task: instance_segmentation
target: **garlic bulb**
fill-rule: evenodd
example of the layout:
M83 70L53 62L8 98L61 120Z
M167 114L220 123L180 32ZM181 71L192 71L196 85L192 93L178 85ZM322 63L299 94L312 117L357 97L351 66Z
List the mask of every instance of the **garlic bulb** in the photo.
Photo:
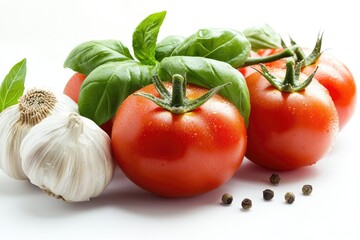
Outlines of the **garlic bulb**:
M20 152L22 160L22 167L29 180L50 195L71 202L86 201L101 194L112 178L114 170L114 163L112 157L110 138L101 128L92 121L75 113L59 113L48 117L40 123L33 127L24 139L21 145Z
M22 140L32 127L51 114L59 112L78 112L77 104L64 94L55 94L49 91L33 89L29 91L19 99L19 103L7 108L2 112L0 114L0 168L8 175L16 179L23 180L27 178L22 169L19 151Z

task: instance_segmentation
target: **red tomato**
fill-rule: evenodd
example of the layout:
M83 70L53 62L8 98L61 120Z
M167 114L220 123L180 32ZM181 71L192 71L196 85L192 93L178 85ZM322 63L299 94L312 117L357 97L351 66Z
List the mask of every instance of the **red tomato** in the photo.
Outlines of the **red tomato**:
M66 85L65 86L63 93L70 97L71 99L77 103L78 101L80 91L82 83L86 79L86 75L79 73L75 73L68 81ZM100 126L110 137L111 134L113 122L113 121L112 119Z
M333 102L327 91L315 78L305 90L292 93L281 92L273 87L260 73L256 72L246 78L246 80L251 98L251 112L247 131L248 139L248 144L246 153L246 157L250 160L262 166L276 170L290 170L314 164L326 154L331 148L334 143L339 127L338 116ZM286 69L269 69L272 74L283 80ZM302 79L308 76L301 74Z
M349 69L341 62L331 55L325 52L321 56L318 61L314 64L306 67L301 70L306 74L311 74L315 69L317 65L319 67L315 75L315 77L328 91L333 100L339 116L340 130L345 126L352 116L355 110L356 102L356 87L354 78Z
M130 95L120 106L115 116L112 134L112 146L115 158L123 172L136 184L144 189L160 196L173 197L186 197L210 191L218 187L231 178L239 167L244 157L246 146L246 129L244 121L238 110L229 102L221 96L215 95L203 105L193 111L178 115L163 109L151 101L141 96ZM193 85L188 85L186 92L188 99L194 99L204 94L207 90ZM159 96L152 83L139 91ZM166 84L167 89L172 92L170 84Z
M328 90L337 110L339 117L340 129L342 129L350 119L354 112L356 104L356 86L354 78L349 69L341 62L333 56L324 51L316 63L303 68L301 72L310 75L318 65L318 69L314 77ZM282 51L282 49L264 49L257 52L261 56L268 56ZM283 59L269 63L264 64L271 67L285 67L286 62ZM311 50L305 50L305 53L309 54Z

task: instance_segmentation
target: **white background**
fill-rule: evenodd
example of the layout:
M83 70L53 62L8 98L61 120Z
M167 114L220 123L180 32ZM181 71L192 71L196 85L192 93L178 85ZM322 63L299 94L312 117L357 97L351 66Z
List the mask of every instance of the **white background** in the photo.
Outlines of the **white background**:
M359 197L360 167L358 138L359 134L359 110L339 135L333 150L316 165L295 171L280 173L282 180L279 186L271 186L267 181L272 172L255 166L246 160L232 179L221 187L209 193L187 199L166 199L157 197L138 188L117 170L112 183L100 197L84 203L66 203L51 198L26 181L15 181L0 171L0 239L181 239L310 239L324 239L331 237L345 239L354 239L360 235L359 217L360 211ZM78 0L0 0L0 81L14 64L26 56L28 63L26 86L46 87L60 92L73 71L63 68L63 63L70 50L81 42L97 39L119 39L130 48L132 32L139 22L150 13L167 10L167 15L159 35L159 39L171 34L188 36L202 27L227 27L241 30L258 24L267 23L280 32L286 40L289 34L302 46L312 47L319 31L324 29L324 47L348 66L358 82L360 77L358 44L359 40L359 13L354 1L280 1L276 0L238 1L187 1L113 0L92 1ZM225 191L234 194L234 203L228 207L220 205L220 198ZM262 201L262 190L271 187L275 192L275 198L270 202ZM284 204L283 194L292 190L297 196L293 205ZM241 210L241 200L246 197L253 199L253 208L246 212ZM311 183L314 188L312 196L302 196L301 191L302 184Z

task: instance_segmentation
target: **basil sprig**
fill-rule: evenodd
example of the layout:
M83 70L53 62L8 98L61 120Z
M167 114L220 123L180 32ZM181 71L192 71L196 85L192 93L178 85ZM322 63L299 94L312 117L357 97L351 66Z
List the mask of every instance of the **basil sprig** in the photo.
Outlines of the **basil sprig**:
M135 56L142 64L156 65L157 61L155 57L156 44L159 31L165 17L166 13L164 10L163 12L155 13L150 15L141 22L135 30L133 34L133 39L132 43L134 51Z
M243 76L231 66L239 66L246 60L250 51L250 43L241 32L228 29L203 29L186 38L176 36L168 37L157 43L158 34L167 12L163 11L149 15L137 26L132 36L133 57L127 47L119 41L115 40L97 41L92 41L80 44L71 51L65 62L64 66L87 75L87 77L82 85L78 101L80 114L95 121L98 125L102 125L113 117L122 101L129 95L141 88L151 83L152 76L158 74L162 80L170 80L173 74L186 74L189 82L208 88L229 82L234 83L229 87L225 87L220 93L238 108L247 124L250 108L248 91Z

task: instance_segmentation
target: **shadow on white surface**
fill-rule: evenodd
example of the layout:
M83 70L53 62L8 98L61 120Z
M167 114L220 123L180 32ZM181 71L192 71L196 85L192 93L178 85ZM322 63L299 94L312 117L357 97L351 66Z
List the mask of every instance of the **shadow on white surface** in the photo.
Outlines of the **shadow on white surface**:
M147 217L168 217L181 215L190 212L195 212L210 205L218 205L221 194L219 188L213 191L202 195L189 198L176 198L172 199L160 197L147 192L138 187L128 180L124 174L120 170L116 170L113 180L107 188L99 197L91 199L87 202L73 203L60 200L47 196L47 194L29 183L12 183L21 186L20 189L12 193L8 192L0 185L0 195L13 195L19 199L19 209L31 217L46 218L62 218L73 217L77 215L90 214L90 213L111 211L115 214L118 212L129 212ZM24 197L29 200L24 201Z

